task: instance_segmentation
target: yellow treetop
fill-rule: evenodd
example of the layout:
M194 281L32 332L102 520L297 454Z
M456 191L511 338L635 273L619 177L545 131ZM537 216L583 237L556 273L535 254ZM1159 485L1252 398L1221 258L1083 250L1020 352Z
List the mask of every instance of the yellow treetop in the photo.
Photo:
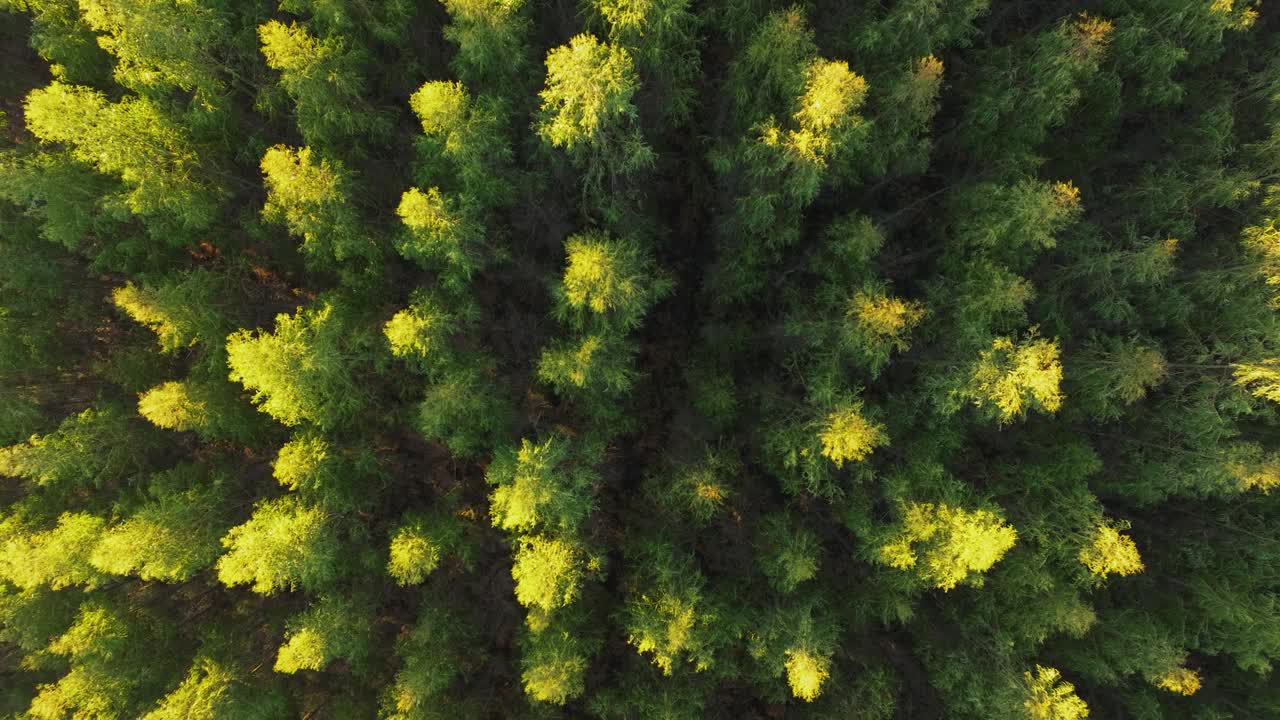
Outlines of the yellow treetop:
M859 328L868 334L886 341L891 341L900 352L908 347L903 335L922 320L925 314L924 306L918 303L884 295L873 295L860 292L854 298L847 313L854 318Z
M814 60L806 70L806 87L799 100L799 108L793 116L800 128L787 133L787 143L799 156L820 166L825 165L826 159L836 148L839 132L851 124L856 118L854 111L862 104L868 88L865 79L850 70L845 61Z
M1144 566L1132 538L1107 525L1101 525L1096 530L1092 544L1081 549L1078 558L1095 576L1102 577L1112 574L1127 576L1143 572Z
M1089 716L1089 710L1085 702L1076 695L1072 684L1061 680L1061 675L1058 670L1037 665L1035 675L1029 672L1024 674L1027 695L1024 705L1030 720L1079 720Z
M1248 388L1255 397L1274 402L1280 402L1280 359L1270 358L1254 363L1232 365L1235 383L1242 387Z
M819 656L803 649L786 650L787 659L785 665L788 681L794 696L810 703L820 695L822 685L829 676L830 658Z
M901 529L893 540L880 548L881 561L897 569L914 569L918 576L935 587L948 592L974 573L984 572L993 566L1016 542L1018 532L993 513L985 510L970 511L941 504L913 503L906 507Z
M1153 684L1162 689L1186 696L1194 695L1201 688L1201 678L1198 672L1180 666L1155 678Z
M1063 374L1057 342L1036 337L1033 330L1031 338L1017 345L1010 337L1000 337L994 341L991 350L983 351L972 372L967 393L978 407L995 406L1001 423L1023 417L1029 408L1038 408L1051 413L1059 410L1063 398L1060 387Z
M831 413L828 417L826 425L820 436L822 447L822 454L841 468L847 460L862 461L877 447L887 444L888 438L882 425L873 422L862 416L860 404L855 404L844 409Z

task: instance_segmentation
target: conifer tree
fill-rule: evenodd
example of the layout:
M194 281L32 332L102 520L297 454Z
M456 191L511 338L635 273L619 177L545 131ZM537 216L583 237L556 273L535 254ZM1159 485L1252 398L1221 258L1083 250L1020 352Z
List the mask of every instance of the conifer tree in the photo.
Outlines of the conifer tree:
M298 129L307 145L337 149L342 141L363 135L384 133L386 122L361 97L364 85L361 69L363 61L358 50L352 48L340 37L319 38L295 22L287 25L272 19L258 28L262 54L269 66L280 72L280 83L293 101Z
M301 588L311 591L322 589L337 578L339 544L327 513L320 508L307 506L291 495L258 504L248 523L232 528L221 540L227 551L217 561L218 578L225 584L231 586L250 584L254 592L267 595L283 590Z
M31 132L45 142L66 144L76 158L92 165L102 173L120 178L130 190L110 200L120 211L171 222L184 229L202 229L214 222L223 190L209 177L208 166L183 126L164 113L157 104L143 97L128 97L118 102L109 102L103 94L90 88L54 82L47 87L32 91L25 100L24 115Z
M347 264L357 260L370 261L378 257L379 249L375 240L361 227L355 211L345 194L347 181L345 170L340 162L316 156L309 147L294 149L283 146L276 146L267 150L260 165L270 194L262 212L266 219L283 222L292 234L301 238L303 252L321 266Z
M364 405L363 394L353 379L350 352L362 343L362 338L348 334L343 326L342 309L330 301L309 309L299 308L295 315L278 314L274 333L239 331L227 338L227 354L231 380L240 383L252 392L258 408L286 426L295 426L305 421L324 429L348 421Z
M568 44L552 49L546 56L546 86L540 93L542 107L536 130L542 141L553 148L563 149L583 171L584 194L588 202L604 210L607 217L616 214L614 195L623 179L654 164L654 155L636 124L639 115L632 99L640 85L631 54L622 47L600 41L589 33L573 37Z
M318 718L692 720L755 717L986 720L1112 718L1210 720L1278 717L1280 513L1280 69L1276 17L1255 0L1047 3L706 0L484 0L232 3L221 0L0 0L0 718L119 720Z

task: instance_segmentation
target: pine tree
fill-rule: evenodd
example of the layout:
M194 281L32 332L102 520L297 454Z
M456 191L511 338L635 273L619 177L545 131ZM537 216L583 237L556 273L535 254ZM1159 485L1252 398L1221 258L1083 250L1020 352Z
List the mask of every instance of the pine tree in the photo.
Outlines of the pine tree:
M1280 68L1275 18L1255 0L1098 1L1087 6L900 0L884 4L747 0L390 1L0 0L0 692L0 718L383 718L390 720L575 717L621 720L781 717L982 720L1103 717L1184 720L1279 717L1280 604L1276 601L1280 483Z
M316 156L309 147L295 149L275 145L264 154L261 165L269 193L263 213L265 219L285 223L291 234L302 238L302 252L322 267L335 265L339 267L354 261L373 261L381 254L376 240L361 228L357 214L345 195L346 173L341 162Z
M340 546L328 514L320 508L306 506L295 497L287 496L278 499L259 503L249 521L230 530L221 540L227 551L217 561L218 579L228 586L250 584L254 592L269 595L281 590L301 588L310 591L322 589L337 579Z
M364 406L363 395L352 376L351 352L360 346L362 338L348 334L343 325L342 309L330 301L308 309L299 308L294 315L277 315L275 332L269 333L240 330L227 338L227 354L231 380L240 383L253 393L253 398L258 408L286 426L296 426L305 421L325 428L346 422Z
M353 49L340 37L317 37L295 22L288 25L272 20L258 27L262 55L269 66L280 73L280 83L293 101L298 129L307 145L336 149L343 141L365 135L386 134L386 121L360 97L365 85L360 71L364 61L359 50Z
M90 88L56 82L28 94L23 113L30 129L41 141L68 145L74 158L93 165L102 173L120 178L130 190L110 200L120 211L176 224L183 229L203 229L214 221L223 192L210 176L207 165L183 126L164 113L158 105L143 97L128 97L116 103L109 102L103 94Z

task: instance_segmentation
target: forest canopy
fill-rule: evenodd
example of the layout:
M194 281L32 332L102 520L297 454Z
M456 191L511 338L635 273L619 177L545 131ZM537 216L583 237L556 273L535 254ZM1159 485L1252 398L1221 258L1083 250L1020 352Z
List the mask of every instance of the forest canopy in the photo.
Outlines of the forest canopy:
M1257 0L1091 0L1082 3L969 0L0 0L0 718L8 720L461 720L466 719L1251 720L1280 715L1280 129L1280 16Z

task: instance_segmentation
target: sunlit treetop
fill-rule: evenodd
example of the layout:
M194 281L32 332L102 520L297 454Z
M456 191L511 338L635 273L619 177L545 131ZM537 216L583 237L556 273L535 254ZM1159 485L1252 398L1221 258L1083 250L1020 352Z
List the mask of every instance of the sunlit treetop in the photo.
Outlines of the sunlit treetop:
M454 359L454 352L449 339L464 326L465 318L447 308L446 303L441 299L420 291L413 294L409 306L396 312L383 326L383 332L392 355L405 361L412 367L428 372L436 372L449 365Z
M176 281L139 285L130 282L112 291L111 298L115 305L135 321L144 325L156 333L161 352L172 353L202 343L217 351L230 327L227 320L220 311L220 282L216 275L207 272L195 271L180 276Z
M90 562L101 571L119 575L134 575L144 580L158 580L166 582L182 582L211 566L220 552L219 539L228 524L222 520L226 489L221 478L201 478L189 487L162 491L121 522L106 529L90 555ZM193 475L189 469L180 468L168 474L180 477Z
M1160 688L1169 692L1185 696L1195 695L1200 689L1202 684L1202 678L1198 672L1184 667L1180 667L1161 674L1153 679L1153 684Z
M515 554L512 575L515 582L515 597L523 606L549 611L564 607L574 602L578 597L588 573L588 557L582 549L569 541L546 536L526 536L521 541Z
M410 107L420 120L424 132L428 134L448 134L466 123L466 116L470 109L471 99L467 90L460 82L440 81L428 81L410 96Z
M86 24L98 33L98 43L116 58L115 77L122 85L141 91L158 89L168 85L195 92L198 100L212 108L223 91L219 62L214 53L229 35L224 12L199 0L181 0L177 2L161 2L154 0L88 0L79 5Z
M1269 358L1258 361L1238 363L1232 366L1234 380L1237 385L1247 389L1255 397L1272 402L1280 403L1280 360Z
M208 178L209 161L199 155L187 129L147 98L129 97L112 104L97 90L55 82L29 94L24 105L24 118L28 129L43 141L69 145L74 157L97 168L102 173L118 177L131 188L120 204L133 214L176 222L184 228L195 229L207 227L214 219L223 194Z
M643 539L623 551L627 567L626 586L627 599L623 607L623 623L628 642L640 653L648 657L665 677L690 672L701 673L717 666L716 655L729 641L733 632L726 621L724 608L708 589L708 583L696 561L687 551L665 540Z
M1142 572L1144 567L1132 537L1121 533L1112 526L1103 524L1097 528L1090 544L1079 551L1079 560L1094 576L1105 577L1111 574L1126 576Z
M244 720L271 720L287 713L287 702L282 693L255 682L231 663L201 655L196 657L181 684L162 699L154 709L142 716L142 720L218 720L225 717L234 717Z
M799 100L799 108L793 116L800 129L790 133L791 143L801 155L820 162L828 155L841 130L854 120L853 110L861 105L866 95L867 85L865 80L850 70L848 64L842 61L817 60L805 70L805 89Z
M537 368L538 378L565 395L582 394L600 396L618 395L630 389L636 380L636 373L632 367L632 360L635 350L626 340L596 332L570 341L557 342L544 349L538 360Z
M1233 451L1224 465L1228 474L1236 481L1239 491L1257 490L1266 495L1280 487L1280 454L1264 453L1261 447L1256 444L1242 444Z
M108 576L91 564L90 557L101 536L106 523L103 519L88 513L63 513L57 520L56 525L43 531L24 527L17 516L12 517L0 525L0 577L20 588L27 589L44 586L54 590L76 585L91 589L101 584Z
M328 587L337 578L339 544L327 513L316 507L309 507L291 495L259 503L250 519L244 524L231 529L222 540L227 552L217 560L218 579L227 586L250 585L254 592L265 595L301 588L312 592Z
M1028 717L1032 720L1081 720L1089 716L1089 710L1085 702L1075 694L1075 688L1071 683L1063 681L1059 670L1036 665L1035 674L1028 672L1024 674L1024 685L1026 693L1024 708Z
M357 670L362 669L371 650L372 632L371 608L357 597L324 594L304 612L290 620L284 643L280 646L274 667L276 672L292 674L302 670L321 671L334 660L341 659Z
M786 670L787 680L794 696L806 702L812 702L820 696L824 682L829 678L830 658L816 655L803 649L787 650Z
M298 310L294 315L279 314L273 332L240 330L227 338L229 377L253 393L253 400L261 410L285 425L294 426L307 422L323 427L330 427L346 421L363 406L365 393L358 388L352 376L348 350L353 340L333 304L323 303L316 307Z
M221 380L203 381L168 381L139 394L138 413L157 427L180 432L194 432L206 440L228 439L251 443L258 429L253 411L241 402L235 387Z
M302 239L302 250L309 257L323 264L344 263L356 258L368 259L378 256L378 248L374 240L361 228L358 217L347 196L347 173L342 163L315 152L309 147L295 148L279 145L267 149L260 164L268 191L267 201L263 209L264 218L285 224L292 234Z
M892 354L906 352L910 347L910 334L927 315L925 307L922 303L889 295L880 287L868 285L854 294L847 302L841 324L840 341L845 348L874 375L889 363Z
M504 176L512 156L506 129L506 111L503 103L487 95L473 96L463 84L450 81L427 81L410 96L410 107L419 120L426 138L419 144L428 150L427 155L445 158L447 167L423 180L423 184L447 184L451 190L456 187L462 191L465 204L483 208L510 201L511 187Z
M483 264L484 229L458 201L433 186L424 192L415 187L403 193L396 213L408 231L407 236L397 242L397 247L402 256L429 267L441 266L446 285L460 289Z
M1032 333L1028 339L1018 344L1010 337L996 338L990 350L983 350L978 361L972 368L969 381L963 392L977 407L986 410L1002 424L1024 417L1027 411L1033 409L1052 414L1060 408L1063 398L1060 388L1063 373L1057 341L1038 338Z
M538 135L550 145L572 151L580 147L600 144L602 135L635 116L636 111L631 99L640 85L630 55L624 49L601 42L590 34L581 34L571 39L569 43L551 50L546 57L547 76L546 88L539 93L542 99L542 117L537 126Z
M509 530L529 531L537 527L574 531L593 508L592 485L599 480L595 469L585 458L575 457L573 442L567 438L554 436L537 443L522 438L519 449L501 448L496 452L485 479L495 487L491 496L491 511L494 525Z
M648 86L664 98L660 108L664 118L678 126L688 119L695 104L701 59L698 48L699 25L705 20L695 11L690 0L591 0L594 8L606 25L610 42L626 49L631 53Z
M994 513L986 510L971 511L943 504L912 503L905 506L902 523L895 537L879 549L880 560L895 568L911 571L928 585L947 591L962 583L982 585L980 574L991 568L1016 542L1017 532Z
M882 425L869 420L862 414L862 404L858 403L830 414L820 435L822 446L822 454L838 467L842 467L846 461L863 461L877 447L888 444L888 438Z
M582 640L567 631L552 627L536 635L523 655L521 664L523 669L521 679L526 696L534 701L559 706L581 695L585 689L585 678L588 662Z
M671 291L672 283L658 273L650 256L637 241L629 239L614 239L602 232L588 232L569 237L565 242L566 264L561 284L556 288L557 312L565 319L579 324L592 315L626 330L635 327L652 304Z
M403 526L397 530L390 543L389 552L388 572L399 585L406 586L422 583L440 564L443 552L440 546L420 523Z
M794 127L786 130L771 117L761 128L759 141L765 147L784 151L795 177L788 178L787 191L804 203L811 201L818 190L822 171L826 168L831 158L848 145L852 132L864 126L861 116L855 112L865 100L867 85L863 78L850 70L844 61L813 60L804 71L805 85L795 104L798 108L793 115Z
M363 58L349 47L342 36L317 37L296 22L286 25L276 20L269 20L258 28L262 54L270 67L280 72L280 83L294 101L298 128L307 143L334 149L343 141L362 133L379 133L385 128L385 121L374 112L361 97L365 83L360 71Z
M346 512L365 507L371 498L375 498L380 482L380 473L375 456L364 447L351 448L339 445L315 430L308 428L296 432L290 440L281 447L272 466L274 478L283 486L307 500L333 512Z

